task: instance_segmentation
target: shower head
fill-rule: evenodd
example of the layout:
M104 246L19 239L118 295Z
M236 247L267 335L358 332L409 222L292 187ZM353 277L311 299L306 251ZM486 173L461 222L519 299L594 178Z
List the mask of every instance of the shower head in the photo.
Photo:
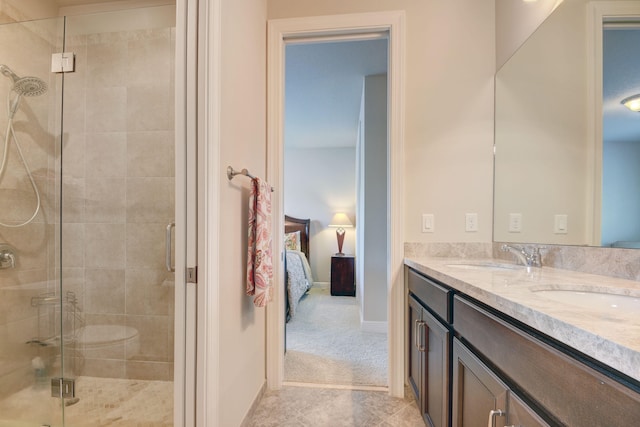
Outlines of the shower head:
M20 78L7 66L3 64L0 64L0 71L3 75L12 79L14 83L12 90L18 94L24 96L36 96L44 94L47 90L47 86L44 81L36 77L29 76Z
M38 96L43 94L47 91L47 87L46 83L42 80L36 77L31 77L29 76L18 79L14 84L12 90L19 94L23 96Z

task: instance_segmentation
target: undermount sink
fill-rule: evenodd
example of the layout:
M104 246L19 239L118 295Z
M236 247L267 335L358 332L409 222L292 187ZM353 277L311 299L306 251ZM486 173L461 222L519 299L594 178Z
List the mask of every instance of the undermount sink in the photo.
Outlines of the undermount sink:
M640 312L640 296L619 294L596 291L559 289L546 289L533 291L538 295L550 300L583 308L590 309L604 310L610 312Z
M513 270L520 270L525 268L524 266L520 265L504 263L490 262L468 262L466 263L456 263L448 264L445 266L456 268L472 270L494 270L498 271Z

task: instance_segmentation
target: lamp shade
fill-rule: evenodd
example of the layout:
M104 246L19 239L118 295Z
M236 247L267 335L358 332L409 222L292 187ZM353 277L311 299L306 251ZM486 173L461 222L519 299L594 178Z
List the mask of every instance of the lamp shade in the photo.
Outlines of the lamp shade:
M334 215L331 220L328 226L331 227L344 228L353 227L353 224L347 215L344 213L339 212Z

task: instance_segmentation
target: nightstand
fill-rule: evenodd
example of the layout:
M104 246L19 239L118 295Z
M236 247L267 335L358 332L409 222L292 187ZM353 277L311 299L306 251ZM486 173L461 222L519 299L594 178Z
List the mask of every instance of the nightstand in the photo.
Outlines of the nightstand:
M331 289L330 291L332 296L355 296L355 259L353 255L333 255L331 259Z

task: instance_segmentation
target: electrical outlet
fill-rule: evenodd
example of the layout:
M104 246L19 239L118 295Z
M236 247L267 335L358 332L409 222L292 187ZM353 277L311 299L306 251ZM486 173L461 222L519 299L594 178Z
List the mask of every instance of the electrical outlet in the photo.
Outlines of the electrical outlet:
M422 232L425 233L430 233L434 232L435 228L435 222L434 215L432 214L422 214Z
M520 233L522 230L522 214L520 213L510 213L509 216L509 220L508 231L514 233Z
M554 233L557 234L567 234L568 230L568 215L564 214L556 214L554 217Z
M466 232L477 232L478 230L478 214L476 213L466 213L465 216L465 228Z

